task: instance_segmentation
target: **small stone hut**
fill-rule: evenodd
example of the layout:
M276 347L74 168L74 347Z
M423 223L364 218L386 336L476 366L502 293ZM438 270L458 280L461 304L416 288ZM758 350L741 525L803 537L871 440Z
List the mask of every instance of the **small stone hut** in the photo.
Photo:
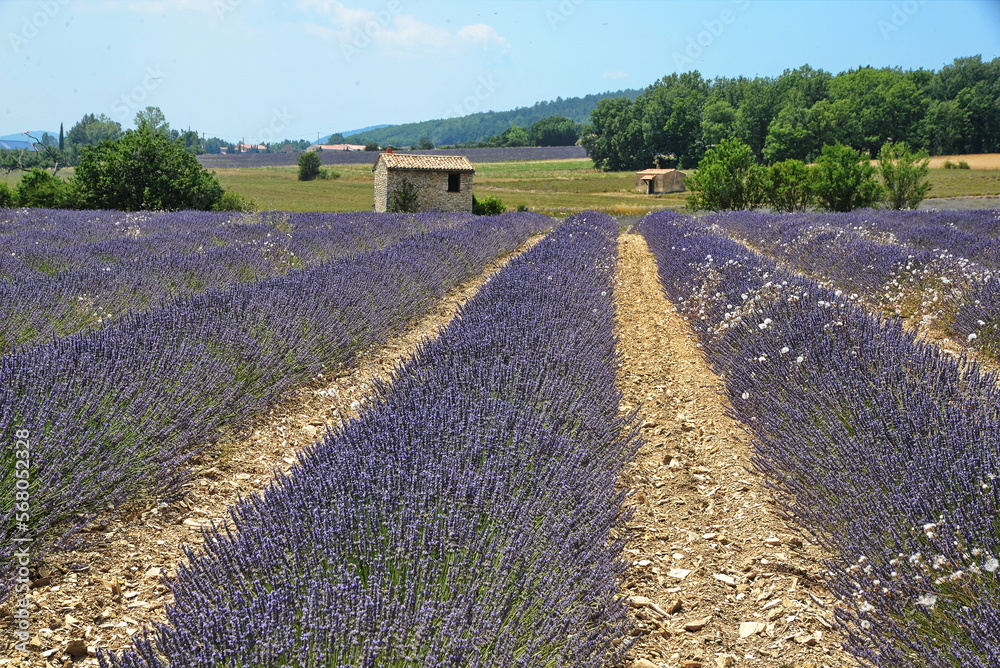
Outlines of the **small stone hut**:
M685 190L683 173L675 169L647 169L636 173L636 191L647 194L652 194L676 192L681 192Z
M394 153L390 151L381 154L373 167L374 177L374 212L387 212L394 191L407 181L415 187L417 195L417 211L441 211L472 212L474 167L465 156L452 156Z

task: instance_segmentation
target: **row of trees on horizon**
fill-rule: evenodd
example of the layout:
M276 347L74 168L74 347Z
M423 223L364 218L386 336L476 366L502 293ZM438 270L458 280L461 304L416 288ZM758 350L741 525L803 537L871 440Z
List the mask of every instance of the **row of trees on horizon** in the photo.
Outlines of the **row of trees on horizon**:
M812 163L826 145L845 144L873 157L886 142L902 142L933 155L1000 152L1000 57L984 63L980 55L958 59L938 70L860 67L836 75L804 65L775 77L705 79L698 71L664 76L635 99L615 98L598 101L581 141L598 168L610 171L641 169L655 165L694 168L709 149L728 138L737 138L749 146L757 158L768 164L792 158Z

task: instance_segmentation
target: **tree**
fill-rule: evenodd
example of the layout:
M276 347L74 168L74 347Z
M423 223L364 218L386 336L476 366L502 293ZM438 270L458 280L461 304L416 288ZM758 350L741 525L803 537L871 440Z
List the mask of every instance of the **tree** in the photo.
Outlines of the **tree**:
M196 158L185 150L182 145L147 124L139 129L127 131L119 140L107 140L84 149L76 173L75 181L84 207L129 210L169 210L190 209L209 210L222 196L223 190L215 176L201 167Z
M645 168L651 163L653 153L647 150L644 144L641 123L635 114L634 103L626 98L607 98L599 101L591 114L591 124L585 130L581 143L597 168L606 171L619 171Z
M310 181L316 179L320 173L321 159L317 151L307 151L298 156L298 181Z
M723 140L735 134L736 110L731 103L724 99L716 99L705 104L702 109L701 127L702 139L705 146L710 148L715 146Z
M762 169L755 160L751 147L737 138L725 139L716 147L707 151L704 158L699 162L697 172L687 178L686 184L691 193L687 199L688 206L695 210L744 210L757 208L762 200Z
M801 160L789 159L774 164L765 170L762 181L764 200L774 211L791 213L804 210L813 202L812 181L812 170Z
M166 120L165 116L159 107L148 106L136 114L134 121L137 130L148 130L154 134L162 134L169 137L171 132L169 124Z
M181 133L177 141L179 141L186 151L194 155L198 155L204 153L201 140L197 132L192 130L188 130Z
M364 150L371 152L379 151L380 148L377 142L373 141L367 141L364 145Z
M419 139L417 143L415 148L418 150L431 150L435 148L433 141L429 137L425 135Z
M925 196L931 185L925 180L928 173L929 158L925 149L914 153L905 142L892 143L886 142L878 154L879 170L882 177L886 193L886 201L890 209L914 209Z
M502 147L515 147L530 146L532 141L526 128L516 125L512 125L493 138L489 138L496 140L495 145Z
M206 139L204 143L204 152L210 154L221 154L221 148L224 142L220 139L213 136L212 138Z
M527 131L531 143L536 146L566 146L575 145L580 136L580 126L570 119L564 116L550 116L541 119L531 124Z
M883 199L884 190L875 178L876 169L865 155L843 144L824 146L815 166L813 189L819 206L827 211L844 212L858 208L871 207Z
M105 115L96 116L92 114L85 114L76 124L71 127L66 136L71 164L78 164L81 150L86 146L96 145L102 141L118 139L122 133L122 126Z
M764 160L770 163L791 159L806 160L810 154L814 150L815 134L810 126L810 115L808 110L793 101L786 104L768 126L768 130L763 149Z

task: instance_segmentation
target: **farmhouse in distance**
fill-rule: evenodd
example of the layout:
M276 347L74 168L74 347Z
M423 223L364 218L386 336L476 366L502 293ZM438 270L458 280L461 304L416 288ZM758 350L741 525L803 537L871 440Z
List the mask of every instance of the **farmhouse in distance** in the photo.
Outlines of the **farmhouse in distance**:
M393 153L390 149L380 155L373 167L374 177L374 212L384 212L388 210L394 194L407 182L416 190L416 211L472 212L473 207L473 181L475 169L466 156L440 156Z
M684 180L685 174L675 169L647 169L636 173L636 192L651 194L681 192L685 190Z

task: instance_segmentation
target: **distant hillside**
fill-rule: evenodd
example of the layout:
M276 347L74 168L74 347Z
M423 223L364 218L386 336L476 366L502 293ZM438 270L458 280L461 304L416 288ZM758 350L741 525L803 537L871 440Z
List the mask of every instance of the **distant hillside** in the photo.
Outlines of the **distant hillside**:
M14 133L0 136L0 140L17 141L31 141L31 139L22 132ZM57 139L58 137L58 131L53 132L51 131L29 131L29 134L39 139L40 140L44 134L48 134Z
M415 144L423 138L429 138L436 146L481 141L499 134L512 125L525 127L544 117L556 115L564 116L581 123L589 121L590 112L595 108L599 100L612 97L637 98L643 91L630 89L551 101L539 102L530 107L523 107L508 111L496 112L482 112L460 117L386 126L345 137L349 143L365 143L372 140L383 146L391 145L408 146Z
M385 123L380 125L368 126L363 128L337 133L332 133L320 139L315 143L322 144L330 143L328 139L335 134L340 134L345 137L362 134L370 131L388 127Z

